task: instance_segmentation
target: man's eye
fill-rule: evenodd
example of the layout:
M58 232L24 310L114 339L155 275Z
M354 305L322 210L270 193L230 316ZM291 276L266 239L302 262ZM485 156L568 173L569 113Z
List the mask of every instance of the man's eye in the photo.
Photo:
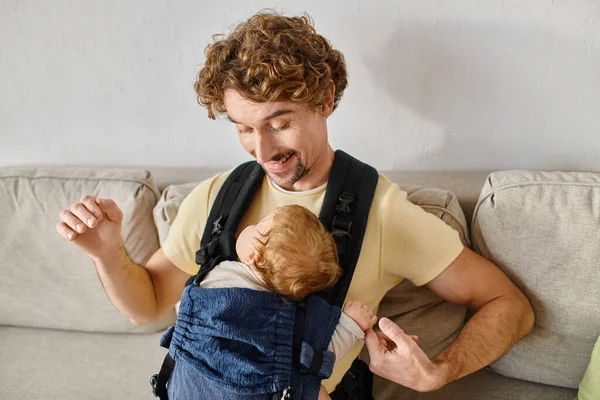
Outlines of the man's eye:
M238 132L241 133L251 133L253 129L248 127L244 127L246 128L242 128L238 129Z
M277 131L281 131L287 129L290 125L290 124L288 121L287 123L281 126L276 127L272 127L273 130Z

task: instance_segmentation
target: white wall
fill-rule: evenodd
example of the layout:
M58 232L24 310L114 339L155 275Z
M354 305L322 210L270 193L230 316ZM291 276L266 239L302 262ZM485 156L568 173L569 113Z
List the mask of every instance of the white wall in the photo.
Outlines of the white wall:
M318 30L345 54L350 75L349 88L329 123L331 143L382 169L415 170L480 170L518 168L600 171L600 2L592 0L488 0L292 1L102 0L0 0L0 165L43 164L205 166L228 167L247 159L230 124L207 119L205 110L197 105L192 85L203 60L203 51L213 33L222 32L265 6L292 13L310 12Z

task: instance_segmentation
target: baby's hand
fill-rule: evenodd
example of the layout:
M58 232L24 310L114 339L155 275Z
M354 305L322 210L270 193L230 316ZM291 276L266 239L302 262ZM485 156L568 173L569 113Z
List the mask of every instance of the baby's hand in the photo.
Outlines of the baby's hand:
M360 302L356 301L349 301L343 306L343 311L358 324L361 329L365 331L373 327L373 326L377 321L377 317L367 306Z

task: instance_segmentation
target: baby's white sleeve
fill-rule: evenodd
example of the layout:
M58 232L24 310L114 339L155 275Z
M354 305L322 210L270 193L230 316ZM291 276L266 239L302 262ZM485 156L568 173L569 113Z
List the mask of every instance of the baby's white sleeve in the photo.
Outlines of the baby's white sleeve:
M338 323L332 336L331 342L329 343L328 350L334 352L337 361L344 357L347 352L359 341L364 339L364 333L355 321L346 314L342 312Z

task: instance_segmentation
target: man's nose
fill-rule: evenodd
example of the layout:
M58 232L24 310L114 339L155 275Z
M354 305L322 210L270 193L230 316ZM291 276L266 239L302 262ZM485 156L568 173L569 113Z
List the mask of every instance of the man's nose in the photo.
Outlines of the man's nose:
M256 159L259 164L262 164L268 161L275 155L273 152L275 147L271 137L267 134L260 132L256 132L255 137L255 149Z

